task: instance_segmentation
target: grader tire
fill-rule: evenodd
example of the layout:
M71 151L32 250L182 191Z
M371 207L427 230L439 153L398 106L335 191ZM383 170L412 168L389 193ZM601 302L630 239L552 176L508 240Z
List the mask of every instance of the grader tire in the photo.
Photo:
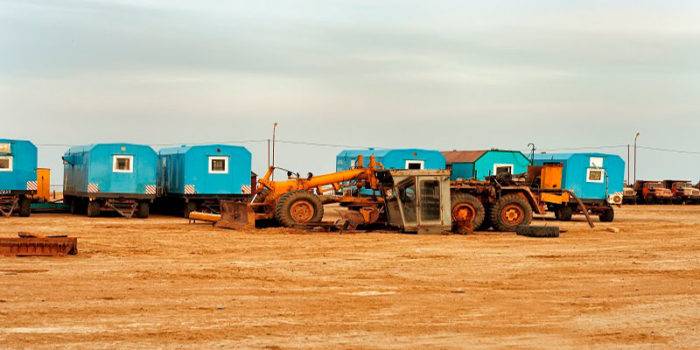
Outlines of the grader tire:
M324 212L322 201L318 196L306 191L296 191L285 194L281 197L278 202L275 209L275 218L280 224L286 227L293 227L301 224L314 223L320 222L323 218Z
M522 196L518 194L509 194L498 199L492 209L491 218L495 231L508 232L513 232L518 226L529 225L532 220L533 214L532 208L526 199Z
M516 229L516 234L522 236L538 238L550 238L559 237L560 230L559 227L553 226L518 226Z
M486 212L484 206L479 200L479 199L469 194L463 193L453 193L451 197L451 209L453 224L458 221L460 215L466 215L466 220L470 223L472 230L475 230L483 224Z

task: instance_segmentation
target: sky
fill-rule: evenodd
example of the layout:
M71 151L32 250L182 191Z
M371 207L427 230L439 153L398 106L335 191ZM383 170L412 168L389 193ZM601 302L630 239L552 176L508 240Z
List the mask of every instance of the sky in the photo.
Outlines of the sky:
M222 142L244 144L253 154L253 170L262 174L267 164L267 142L276 121L278 140L321 144L277 143L276 165L306 173L334 172L336 154L344 148L358 147L456 149L526 149L532 142L540 152L590 147L615 146L592 149L627 156L627 147L639 131L638 179L682 178L698 181L700 172L700 3L696 1L434 1L415 0L161 1L0 0L0 137L29 139L39 145L39 166L52 168L55 183L61 183L61 154L71 145L105 142L150 143L156 150L164 145ZM679 149L690 153L660 151L647 148Z

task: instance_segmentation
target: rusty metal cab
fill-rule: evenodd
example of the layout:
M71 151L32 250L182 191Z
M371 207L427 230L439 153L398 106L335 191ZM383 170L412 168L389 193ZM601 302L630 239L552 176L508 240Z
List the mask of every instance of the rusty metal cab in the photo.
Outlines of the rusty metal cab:
M450 172L446 170L385 170L377 172L385 203L385 207L388 225L410 233L442 233L449 232L452 227L450 192Z

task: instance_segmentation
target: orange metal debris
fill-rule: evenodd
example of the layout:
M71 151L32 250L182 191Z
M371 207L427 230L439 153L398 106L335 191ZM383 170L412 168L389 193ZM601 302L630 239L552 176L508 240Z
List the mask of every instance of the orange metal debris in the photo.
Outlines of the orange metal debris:
M19 238L0 238L0 255L7 256L54 256L77 255L77 237L53 236L44 237L30 234L21 233Z

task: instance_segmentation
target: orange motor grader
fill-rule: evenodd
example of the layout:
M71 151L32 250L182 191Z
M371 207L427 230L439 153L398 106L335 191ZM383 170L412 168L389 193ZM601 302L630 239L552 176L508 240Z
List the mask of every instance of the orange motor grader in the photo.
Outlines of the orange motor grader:
M189 219L215 221L217 227L236 229L254 228L257 221L272 221L287 227L312 226L321 222L324 214L324 204L339 203L350 210L341 214L346 226L355 227L359 225L381 223L398 228L406 232L442 232L451 230L450 192L449 171L441 170L386 170L372 155L365 167L363 158L359 155L354 169L303 178L288 171L289 179L280 181L273 181L272 174L277 168L270 167L264 177L258 180L256 195L249 203L221 201L221 216L193 212ZM382 195L374 196L335 195L340 191L349 187L370 189ZM333 192L331 196L323 195L327 192Z

